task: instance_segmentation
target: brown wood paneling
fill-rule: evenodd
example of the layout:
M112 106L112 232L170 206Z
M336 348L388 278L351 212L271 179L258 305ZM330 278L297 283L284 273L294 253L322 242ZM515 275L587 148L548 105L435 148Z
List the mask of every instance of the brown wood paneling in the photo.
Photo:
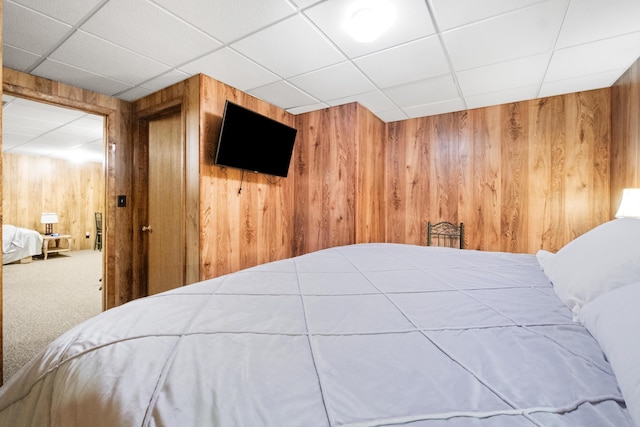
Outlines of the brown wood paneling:
M611 204L610 215L613 216L618 209L624 188L640 188L640 60L639 58L612 87L612 122L611 131L612 135L611 152Z
M387 177L387 241L424 244L424 224L443 220L465 223L466 247L473 249L533 253L540 249L557 250L570 240L609 219L605 212L609 211L608 156L610 141L610 90L598 90L397 122L388 124Z
M356 220L355 216L356 208L357 157L358 119L358 105L354 103L299 115L296 122L299 134L294 152L295 160L295 193L294 254L302 254L321 249L355 242Z
M131 124L131 106L128 102L57 82L16 71L11 69L3 68L3 92L9 94L105 116L106 172L105 177L106 197L103 202L105 207L103 243L104 264L103 289L103 307L108 308L127 302L132 299L131 284L132 274L132 264L131 213L130 208L116 208L116 195L121 194L131 194L132 147L130 134Z
M225 100L229 100L271 118L295 127L294 115L204 75L200 78L200 212L201 278L205 279L218 276L262 263L286 258L292 256L293 226L293 197L295 160L291 165L288 178L281 178L247 172L236 169L214 165L214 155L220 130Z
M94 212L104 212L104 173L102 164L94 163L77 164L58 159L8 154L4 153L2 157L3 165L3 223L36 230L44 234L44 227L40 222L40 213L45 212L57 212L60 221L53 226L54 232L72 235L72 250L93 249L95 240L95 221ZM90 232L90 238L85 237L86 232Z
M501 222L500 229L501 241L499 250L507 252L527 252L523 248L528 248L527 233L526 235L528 216L524 214L527 207L528 197L526 186L528 178L527 158L529 149L528 120L528 102L507 104L500 106L502 119L501 158ZM467 228L471 228L473 224L468 224Z
M427 118L422 118L409 121L391 123L388 128L390 133L387 144L386 168L387 172L387 204L386 218L387 230L387 241L397 243L426 244L426 222L422 220L427 217L430 204L428 198L431 193L431 185L433 181L429 179L430 147L427 143L428 139L427 132L431 120Z
M357 142L357 167L356 196L355 243L380 242L385 242L385 218L386 206L384 195L386 168L385 164L386 144L386 125L363 106L357 104L357 129L358 133Z

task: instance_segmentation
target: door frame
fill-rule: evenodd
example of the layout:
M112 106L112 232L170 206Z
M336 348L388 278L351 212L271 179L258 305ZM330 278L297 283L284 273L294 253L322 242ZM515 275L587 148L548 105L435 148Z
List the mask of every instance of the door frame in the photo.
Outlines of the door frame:
M113 278L108 273L108 265L107 261L110 250L108 242L114 240L109 238L112 232L109 219L112 214L107 203L110 188L115 180L115 171L113 167L109 167L113 164L114 159L109 157L109 153L114 150L109 150L109 140L108 136L110 127L108 121L114 119L115 111L111 112L97 106L93 109L85 104L80 104L76 102L67 102L66 97L54 98L38 92L34 92L26 94L21 90L12 90L4 84L2 93L7 95L64 108L68 108L83 112L101 116L103 117L103 136L104 148L103 159L104 191L102 195L104 208L103 219L102 242L102 310L105 310L111 306L107 298Z
M105 191L103 223L103 245L102 249L103 265L103 309L114 307L130 300L131 261L130 225L130 217L129 210L116 207L117 194L127 194L131 186L131 142L130 127L132 106L129 102L14 70L3 68L2 77L3 81L2 92L9 95L102 116L104 120L105 155L104 160Z
M148 240L140 228L148 222L148 188L149 180L148 176L149 156L149 122L166 115L180 113L181 119L181 141L183 152L183 172L186 168L186 137L185 114L182 98L176 98L144 110L136 111L134 123L134 138L133 161L134 166L133 183L134 206L133 211L133 264L134 268L132 280L134 298L148 296ZM183 195L182 209L183 227L183 236L187 233L185 220L187 211ZM184 261L183 270L183 283L187 284L188 273L187 275L186 252L182 252ZM186 183L183 176L183 194L186 194ZM187 251L184 246L175 250Z

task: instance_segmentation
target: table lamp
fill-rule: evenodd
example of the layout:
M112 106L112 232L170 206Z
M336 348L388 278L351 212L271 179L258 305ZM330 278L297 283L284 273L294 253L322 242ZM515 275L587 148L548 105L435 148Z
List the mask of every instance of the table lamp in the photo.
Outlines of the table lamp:
M58 218L57 213L41 213L41 223L46 225L45 226L45 235L51 235L53 232L53 224L57 224L58 222Z

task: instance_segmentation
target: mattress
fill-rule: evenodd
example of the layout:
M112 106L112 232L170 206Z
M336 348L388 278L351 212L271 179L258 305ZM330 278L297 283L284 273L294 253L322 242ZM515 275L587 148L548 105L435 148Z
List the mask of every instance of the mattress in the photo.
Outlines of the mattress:
M361 244L333 248L267 264L142 299L111 309L65 333L0 389L0 425L111 426L404 426L414 427L467 426L634 426L614 375L597 342L584 327L574 321L570 310L559 300L534 256L394 244Z

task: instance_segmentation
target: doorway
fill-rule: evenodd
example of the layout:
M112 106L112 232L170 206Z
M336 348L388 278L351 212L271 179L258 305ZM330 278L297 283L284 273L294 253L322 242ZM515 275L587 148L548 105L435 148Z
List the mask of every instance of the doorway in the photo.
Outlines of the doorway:
M30 264L25 257L23 265L13 265L3 267L3 279L5 311L2 324L5 329L23 327L29 333L6 333L4 347L11 352L4 353L4 359L13 358L8 368L15 369L15 357L28 358L63 331L102 310L101 280L104 268L103 251L94 250L96 237L95 212L105 212L105 117L78 110L56 106L5 94L3 98L3 225L12 225L45 234L45 226L42 222L43 213L55 213L55 222L51 226L54 233L70 236L71 252L58 254L45 260L41 257L34 257ZM82 266L93 266L86 274L86 293L92 301L86 303L91 309L79 308L72 310L80 303L72 298L55 302L50 298L30 298L29 290L37 292L36 286L56 287L56 280L64 277L62 273L48 274L49 269L65 272L69 268L61 265L66 262L78 262L81 254L85 261ZM20 303L20 314L25 320L7 318L17 311L10 305ZM39 323L43 318L58 318L64 321ZM67 291L67 294L81 294L76 291ZM16 286L16 280L25 286Z

